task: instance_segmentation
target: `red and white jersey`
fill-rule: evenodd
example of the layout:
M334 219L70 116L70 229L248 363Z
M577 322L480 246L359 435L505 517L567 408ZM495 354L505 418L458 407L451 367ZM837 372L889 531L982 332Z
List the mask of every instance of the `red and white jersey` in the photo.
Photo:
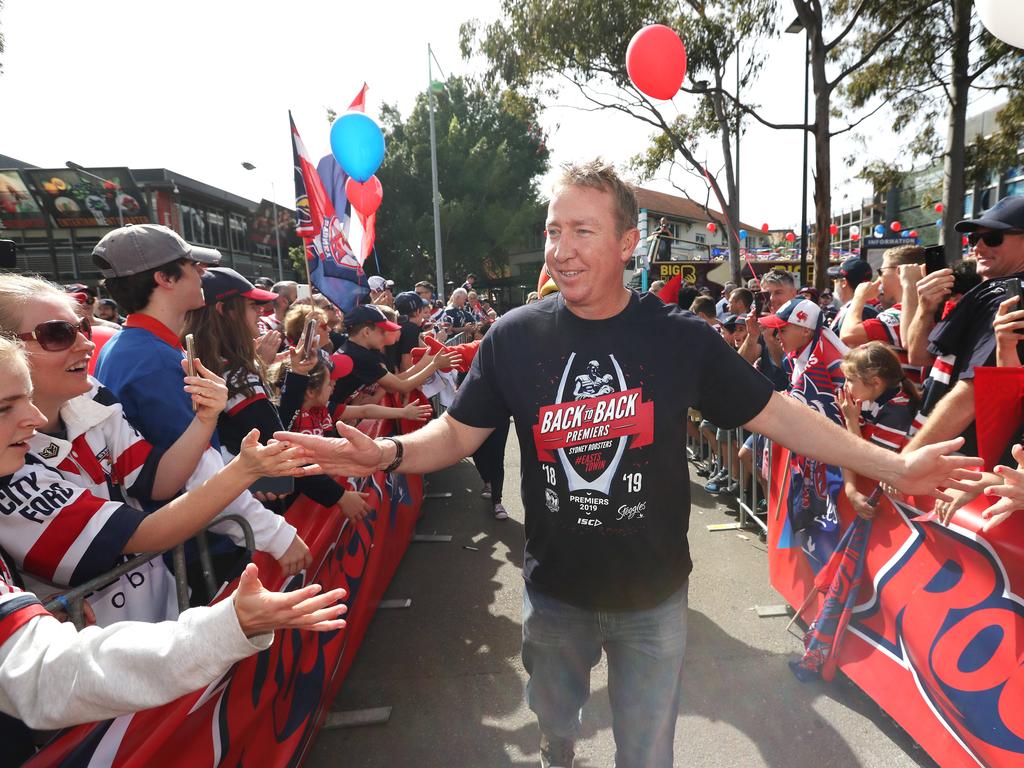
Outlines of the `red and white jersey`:
M251 371L238 371L229 372L233 379L229 383L233 389L246 389L253 394L247 395L239 391L229 397L224 412L227 416L235 416L247 407L260 400L268 400L269 396L260 377Z
M901 337L901 305L897 304L879 313L875 318L868 318L863 321L863 327L870 340L882 342L892 347L896 354L905 373L916 384L922 383L922 367L909 364L907 352Z
M273 331L277 331L283 334L283 323L272 313L261 317L257 321L258 328L261 336Z
M0 646L29 621L37 616L44 615L49 615L35 595L23 591L16 586L14 576L4 559L0 554Z
M32 438L24 466L0 482L0 509L6 516L0 531L0 544L10 555L29 589L43 596L59 591L63 587L76 586L104 573L124 561L123 549L145 517L138 499L148 500L162 453L145 441L123 417L121 406L109 391L93 379L90 392L71 400L60 409L66 432L64 438L38 434ZM120 620L157 621L177 616L173 581L160 557L121 577L89 597L101 627Z
M862 405L861 419L862 437L890 451L901 452L909 440L908 434L915 414L909 399L901 389L887 391L875 401L867 402Z

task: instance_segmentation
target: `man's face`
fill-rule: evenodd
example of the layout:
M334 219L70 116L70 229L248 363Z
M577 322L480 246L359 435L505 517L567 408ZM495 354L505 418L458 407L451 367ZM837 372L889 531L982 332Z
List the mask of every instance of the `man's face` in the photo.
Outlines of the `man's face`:
M1002 243L997 246L989 246L982 240L973 248L977 261L977 273L983 280L1010 275L1020 271L1024 271L1024 233L1014 234L1004 234ZM985 228L980 228L977 233L982 234L993 231Z
M428 302L432 300L432 296L431 291L427 288L423 286L415 287L415 292L422 298Z
M881 280L880 302L884 308L889 308L901 302L902 298L902 287L899 276L899 270L898 265L892 263L885 259L879 271Z
M623 291L623 268L630 258L639 238L638 230L632 228L621 234L617 230L614 201L611 193L589 187L565 186L557 191L549 204L546 226L545 263L549 274L553 277L569 307L577 310L585 317L607 317L609 309L615 309Z
M813 335L813 331L803 327L788 323L779 329L779 338L784 350L788 353L796 353L803 349L810 341Z
M199 262L189 260L182 264L181 275L174 283L174 290L179 308L186 311L200 308L205 306L205 302L202 285L202 278L206 270L206 265Z
M732 342L734 346L738 348L740 346L744 343L747 337L747 330L745 324L741 323L737 323L734 327L732 333Z
M738 316L745 316L749 311L743 303L740 297L734 293L729 299L728 310L729 312Z
M770 310L773 314L787 302L796 296L796 287L780 282L766 282L763 289L769 294Z

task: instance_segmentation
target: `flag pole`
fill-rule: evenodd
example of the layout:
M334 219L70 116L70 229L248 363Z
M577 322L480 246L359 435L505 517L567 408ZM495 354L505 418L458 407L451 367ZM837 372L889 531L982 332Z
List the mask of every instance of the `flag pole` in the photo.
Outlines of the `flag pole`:
M309 265L309 251L311 247L310 238L302 238L304 248L304 252L303 254L307 277L307 284L309 289L310 301L312 307L313 303L312 298L314 294Z

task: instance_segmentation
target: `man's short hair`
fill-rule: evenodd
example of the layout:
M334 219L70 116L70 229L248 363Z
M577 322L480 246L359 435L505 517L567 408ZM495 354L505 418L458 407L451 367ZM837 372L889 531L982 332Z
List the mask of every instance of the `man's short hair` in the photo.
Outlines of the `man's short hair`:
M735 299L742 303L748 311L753 306L754 300L754 296L753 292L745 288L735 288L729 295L730 300Z
M899 266L907 264L923 264L925 261L925 250L922 246L914 245L907 245L886 249L882 255L882 262L890 266Z
M690 310L696 314L707 317L716 318L715 305L714 299L704 296L698 296L691 305Z
M610 193L613 198L618 236L637 226L639 210L634 188L623 181L616 171L613 165L599 158L582 163L565 163L561 165L562 173L553 186L553 194L565 187L586 187Z
M105 278L102 282L103 287L117 303L121 310L127 313L133 313L141 311L147 306L156 287L155 275L160 273L169 279L176 280L181 278L183 271L183 267L188 261L187 257L176 261L167 263L152 269L132 275Z
M427 281L420 281L415 284L414 288L425 288L429 290L433 293L435 289L433 284Z
M795 284L794 278L792 273L788 271L779 269L773 269L764 274L760 281L762 288L767 284L783 285L794 288Z
M289 281L279 281L272 286L271 291L279 295L287 295L290 301L297 297L297 292L298 284L294 281Z

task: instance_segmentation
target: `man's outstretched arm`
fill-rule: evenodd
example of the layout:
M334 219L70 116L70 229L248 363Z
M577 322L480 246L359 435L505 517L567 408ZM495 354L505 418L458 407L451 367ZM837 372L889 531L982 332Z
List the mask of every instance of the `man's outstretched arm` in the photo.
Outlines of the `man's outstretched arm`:
M397 447L391 439L373 440L359 430L337 422L338 439L287 432L276 432L275 438L307 449L316 467L310 468L310 473L322 471L327 474L351 477L368 475L391 464L395 459ZM400 438L405 453L398 471L413 474L424 474L447 467L474 453L494 429L467 426L446 414L421 429Z
M980 479L980 474L968 469L982 465L980 458L949 455L963 444L961 438L926 446L906 453L896 454L856 437L814 410L789 397L774 393L764 408L744 426L766 436L797 454L813 458L828 464L851 469L857 473L886 483L907 494L926 495L949 500L938 488L964 489L968 487L961 481Z

